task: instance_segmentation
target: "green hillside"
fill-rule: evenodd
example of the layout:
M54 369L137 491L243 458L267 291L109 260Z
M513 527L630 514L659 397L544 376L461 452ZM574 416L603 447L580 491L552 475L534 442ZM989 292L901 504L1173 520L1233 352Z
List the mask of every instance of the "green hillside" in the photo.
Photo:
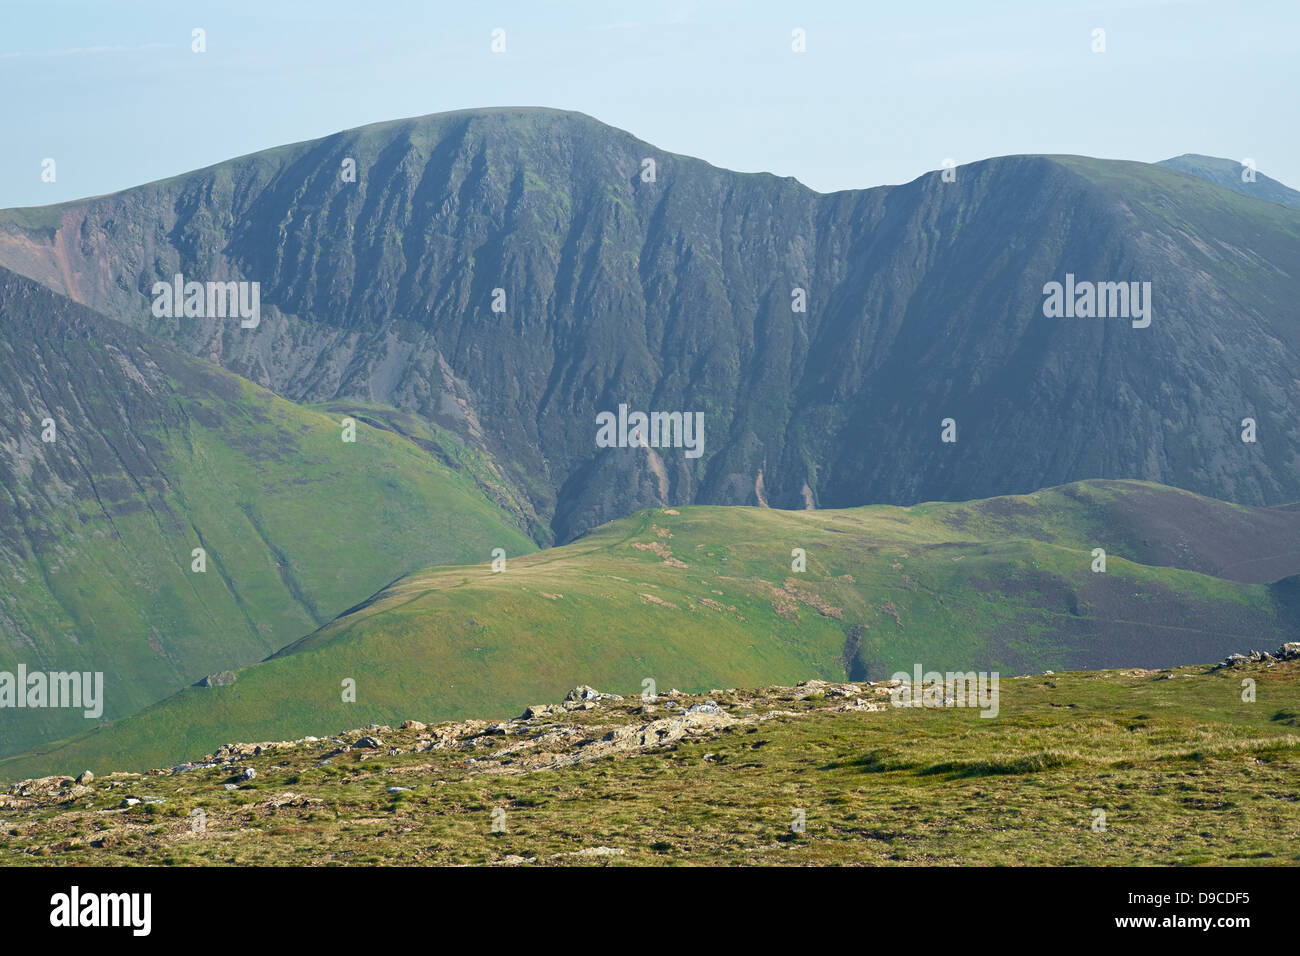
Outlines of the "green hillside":
M497 546L514 555L536 547L502 513L474 478L474 454L452 436L426 431L407 439L369 408L357 409L356 442L342 441L343 407L320 412L299 407L224 371L111 322L13 275L0 275L0 345L7 373L0 385L0 567L0 671L98 671L104 674L104 719L120 718L214 672L248 665L314 629L408 571L433 563L483 560ZM89 723L80 709L6 709L0 722L0 755L80 731ZM56 441L40 440L46 418L57 423ZM206 551L206 571L193 571L195 548Z
M652 510L610 524L569 545L509 560L505 572L493 573L488 564L437 568L405 577L343 616L240 674L232 686L190 689L116 725L0 764L0 775L12 779L41 773L164 766L231 740L282 739L410 717L444 719L514 711L584 682L621 693L639 693L647 677L661 690L764 685L815 675L828 679L878 680L919 663L927 669L976 668L1009 674L1109 666L1166 666L1215 659L1232 650L1293 639L1300 626L1291 576L1300 571L1300 511L1234 506L1155 484L1099 481L1074 484L1029 495L965 503L800 512L711 507ZM1092 572L1093 548L1107 549L1106 572ZM806 550L807 571L792 571L791 551ZM343 681L355 680L356 702L343 701Z

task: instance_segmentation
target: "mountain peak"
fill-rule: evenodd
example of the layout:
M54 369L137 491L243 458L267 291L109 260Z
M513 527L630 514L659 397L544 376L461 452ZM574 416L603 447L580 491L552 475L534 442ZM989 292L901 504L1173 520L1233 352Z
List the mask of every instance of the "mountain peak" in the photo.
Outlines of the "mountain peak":
M1160 161L1157 165L1185 172L1242 194L1293 207L1300 207L1300 192L1287 186L1240 162L1224 158L1190 153Z

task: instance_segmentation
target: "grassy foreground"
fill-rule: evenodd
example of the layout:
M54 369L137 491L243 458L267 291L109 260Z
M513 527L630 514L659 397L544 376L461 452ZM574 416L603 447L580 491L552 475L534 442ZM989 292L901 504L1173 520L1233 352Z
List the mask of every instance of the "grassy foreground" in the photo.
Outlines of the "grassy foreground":
M1300 861L1300 660L1266 666L1084 672L1003 679L999 717L986 720L974 709L894 708L884 685L808 683L797 687L691 696L665 693L649 708L637 696L531 709L530 719L357 730L328 739L223 747L199 769L104 776L83 786L63 777L15 784L0 800L0 864L69 865L126 864L416 864L585 865L628 864L1294 864ZM684 715L685 709L708 698L722 712ZM1242 701L1245 678L1255 681L1257 699ZM791 829L798 809L805 813L806 832ZM1094 830L1098 809L1105 812L1105 830Z

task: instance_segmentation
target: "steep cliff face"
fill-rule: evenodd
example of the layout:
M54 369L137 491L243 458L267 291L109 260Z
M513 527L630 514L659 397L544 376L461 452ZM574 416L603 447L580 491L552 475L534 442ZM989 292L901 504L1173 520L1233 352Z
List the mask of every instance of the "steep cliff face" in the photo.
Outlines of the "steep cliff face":
M297 401L360 400L390 404L455 431L493 457L510 492L527 500L537 541L564 540L642 506L685 503L767 504L782 508L983 497L1100 476L1150 479L1248 504L1300 499L1300 429L1294 418L1300 338L1300 210L1242 196L1171 168L1068 157L1008 157L959 168L955 183L932 173L904 186L818 195L791 179L734 173L663 151L577 113L503 109L444 114L372 126L251 156L107 197L45 209L0 213L0 261L104 313L157 334ZM181 272L188 278L260 281L262 320L254 330L228 319L156 319L150 311L152 285ZM628 409L704 413L704 454L695 460L679 449L598 448L596 414ZM1135 329L1128 318L1045 318L1043 285L1069 275L1086 282L1151 282L1151 325ZM1241 442L1242 419L1255 419L1258 442ZM942 419L955 419L956 443L940 442Z

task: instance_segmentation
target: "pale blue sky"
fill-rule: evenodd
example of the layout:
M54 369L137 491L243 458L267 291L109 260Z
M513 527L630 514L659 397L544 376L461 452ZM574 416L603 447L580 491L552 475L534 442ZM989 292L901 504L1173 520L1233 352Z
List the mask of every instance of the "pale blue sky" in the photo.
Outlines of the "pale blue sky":
M908 181L951 157L962 163L1010 153L1062 152L1153 161L1186 152L1255 159L1260 171L1300 189L1300 129L1295 102L1300 83L1300 2L1218 2L1002 0L703 2L684 0L602 3L279 0L4 0L0 41L0 207L56 202L121 189L260 149L385 119L480 106L533 105L580 110L659 146L735 169L790 175L821 191ZM190 52L192 28L206 29L207 53ZM505 28L507 53L491 53L491 30ZM1093 28L1106 29L1107 53L1090 52ZM791 30L807 31L807 53L791 52ZM41 161L57 161L57 182L41 183Z

